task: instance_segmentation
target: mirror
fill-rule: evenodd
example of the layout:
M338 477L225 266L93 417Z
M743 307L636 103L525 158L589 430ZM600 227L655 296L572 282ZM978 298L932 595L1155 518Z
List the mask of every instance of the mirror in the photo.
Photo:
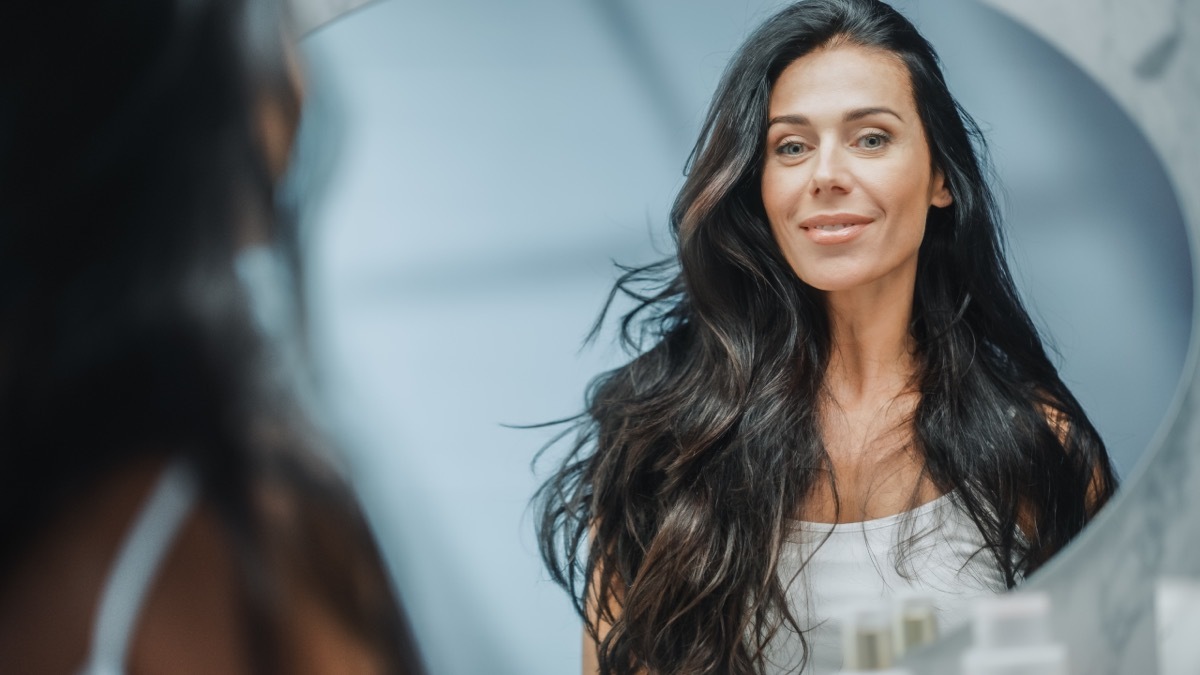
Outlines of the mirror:
M579 627L564 594L544 578L524 508L537 483L527 463L547 434L503 428L577 413L587 380L623 359L604 342L581 353L578 348L614 277L610 261L647 262L664 252L666 214L701 117L724 64L746 33L783 3L770 1L674 0L638 4L629 0L446 0L435 3L377 3L307 38L304 49L312 67L312 117L324 117L337 145L310 241L316 350L350 466L434 672L520 674L577 672ZM1012 262L1032 312L1060 351L1064 376L1104 436L1121 474L1128 477L1171 406L1191 330L1192 287L1189 249L1172 183L1137 127L1094 82L1040 39L999 13L963 0L910 0L897 3L939 49L954 92L989 131L998 172L1006 186Z

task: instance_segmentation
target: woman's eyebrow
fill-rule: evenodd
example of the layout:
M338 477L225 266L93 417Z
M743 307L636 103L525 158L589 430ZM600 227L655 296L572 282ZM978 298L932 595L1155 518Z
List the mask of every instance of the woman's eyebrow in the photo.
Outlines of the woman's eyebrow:
M896 112L890 108L879 106L881 107L873 107L861 108L849 111L845 114L843 120L846 122L856 121L869 116L879 114L889 114L902 122L905 120Z
M846 112L843 118L843 122L853 122L872 115L881 114L887 114L895 117L903 123L904 119L896 112L890 108L879 106L854 109ZM774 117L769 120L768 127L777 124L789 124L799 126L811 126L811 121L805 115L788 114Z

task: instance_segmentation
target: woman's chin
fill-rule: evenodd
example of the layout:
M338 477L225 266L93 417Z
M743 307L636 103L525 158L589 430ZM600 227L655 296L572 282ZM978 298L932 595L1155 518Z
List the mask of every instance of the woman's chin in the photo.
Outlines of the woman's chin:
M859 273L843 273L808 274L798 275L803 282L816 290L827 293L833 293L849 291L865 287L876 280L870 275Z
M814 289L827 293L841 293L855 291L868 291L890 295L895 292L902 293L911 293L915 284L916 276L916 257L897 264L891 263L883 265L878 264L874 261L859 261L867 264L856 264L852 261L837 261L842 264L821 264L793 268L800 280ZM822 261L830 263L835 261Z

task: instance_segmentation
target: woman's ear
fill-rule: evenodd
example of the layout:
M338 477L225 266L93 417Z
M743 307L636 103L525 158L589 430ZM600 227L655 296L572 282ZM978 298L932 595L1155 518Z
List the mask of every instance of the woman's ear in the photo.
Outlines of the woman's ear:
M930 202L931 206L942 208L946 207L953 203L953 197L945 181L943 172L939 169L934 168Z

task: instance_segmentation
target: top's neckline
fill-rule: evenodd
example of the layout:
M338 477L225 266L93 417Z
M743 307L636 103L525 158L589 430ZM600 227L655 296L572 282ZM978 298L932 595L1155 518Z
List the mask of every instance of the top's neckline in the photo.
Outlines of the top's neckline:
M943 494L910 510L878 518L860 521L831 523L793 519L791 522L800 529L807 531L835 533L841 531L851 530L858 532L883 528L892 526L903 519L922 516L941 507L952 499L953 491Z

